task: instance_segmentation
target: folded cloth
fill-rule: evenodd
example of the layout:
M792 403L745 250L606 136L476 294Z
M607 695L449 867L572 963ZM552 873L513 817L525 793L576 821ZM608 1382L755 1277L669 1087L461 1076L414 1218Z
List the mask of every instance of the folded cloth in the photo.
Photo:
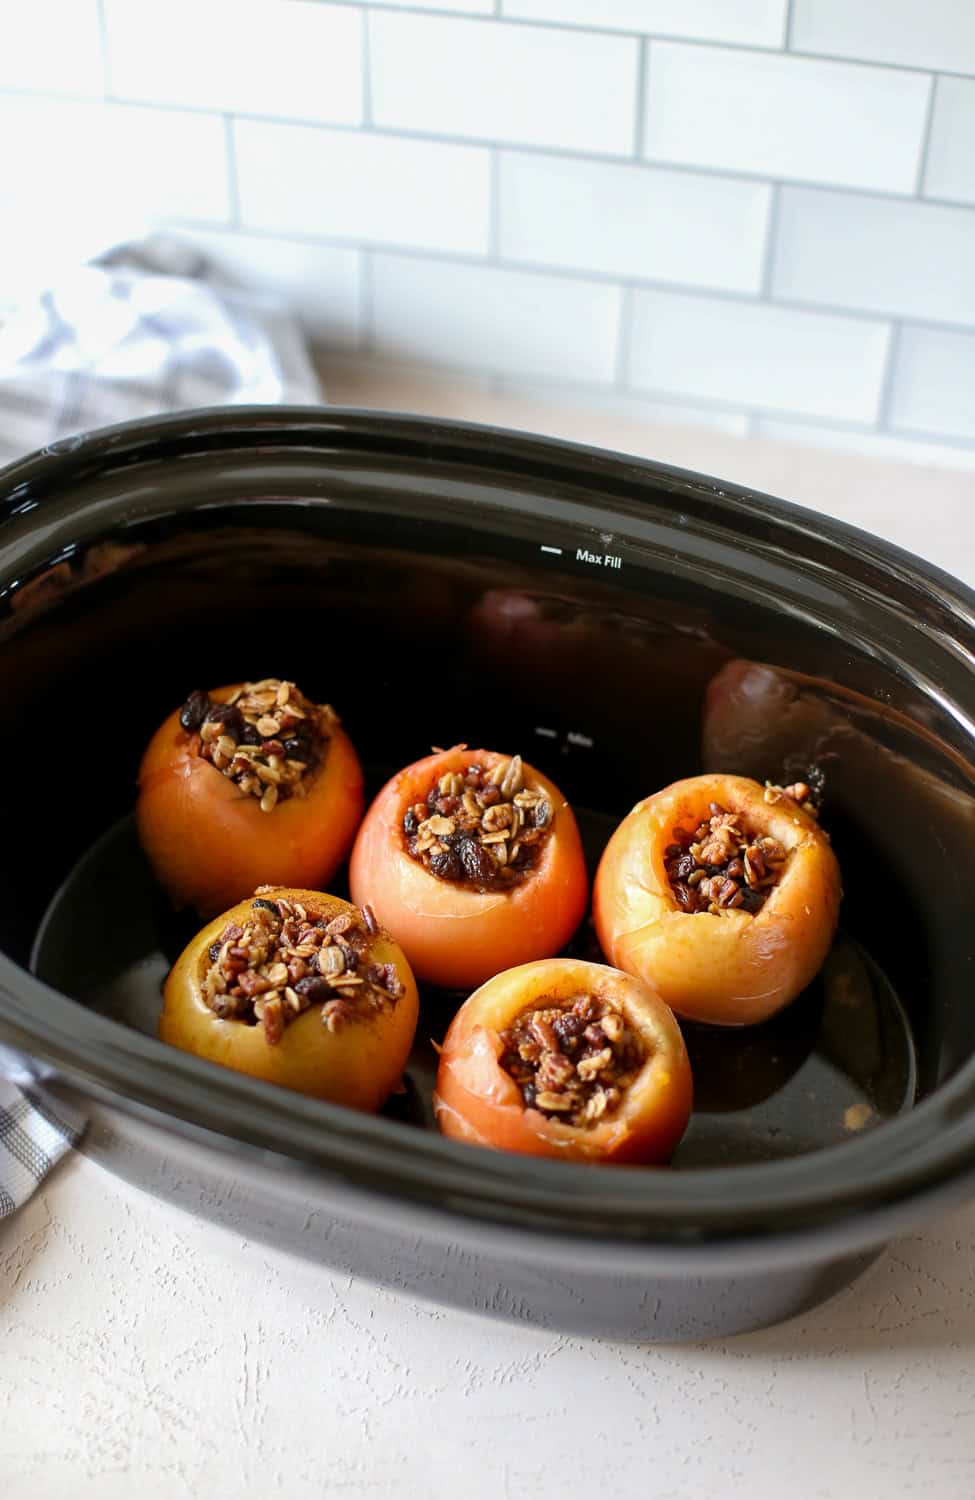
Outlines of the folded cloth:
M55 1104L39 1090L23 1093L15 1084L0 1081L0 1219L11 1214L28 1200L53 1167L78 1140L84 1128L84 1119L59 1101Z
M127 419L207 405L321 401L322 392L296 323L275 297L224 286L213 263L180 241L159 236L141 244L118 247L93 263L66 271L55 285L15 308L0 326L0 467L61 437Z
M64 436L123 420L204 405L321 401L323 394L294 321L274 298L223 287L212 263L180 242L160 236L144 243L119 247L87 265L65 272L55 285L15 308L0 326L0 467ZM59 1100L55 1105L33 1081L26 1079L0 1045L0 1218L16 1211L78 1138L86 1123Z

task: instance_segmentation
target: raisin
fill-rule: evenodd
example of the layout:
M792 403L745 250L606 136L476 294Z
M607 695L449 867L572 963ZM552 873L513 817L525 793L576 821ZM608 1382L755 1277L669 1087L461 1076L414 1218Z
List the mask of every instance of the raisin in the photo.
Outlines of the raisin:
M180 712L180 723L183 729L191 733L197 731L207 716L209 705L209 696L204 690L193 690L186 699Z
M439 878L449 880L457 880L463 877L464 866L456 848L448 847L442 851L432 856L429 863L430 871Z
M403 819L403 829L407 836L411 837L416 833L419 826L419 821L412 807L405 815Z
M678 859L675 872L678 879L685 881L693 874L697 866L693 857L688 854L684 854Z
M262 909L270 911L276 918L279 914L277 906L273 901L262 898L255 898L252 903L253 909Z
M297 994L308 1000L310 1004L322 1003L328 1000L332 995L331 987L327 980L319 976L309 975L300 980L294 987Z
M693 911L696 906L696 895L694 891L682 884L677 884L673 886L674 896L679 906L686 911Z
M563 1044L576 1038L583 1032L586 1024L580 1016L571 1011L566 1011L553 1022L553 1029L560 1043Z
M239 741L244 725L243 717L235 704L211 704L206 715L206 721L221 725L226 732L232 735Z
M484 847L472 839L464 838L458 842L457 853L464 874L473 882L485 883L490 881L496 868L494 859Z
M218 941L208 947L208 956L212 964L215 963L219 957L221 951L222 943Z
M257 730L256 726L245 721L238 738L238 743L249 746L258 746L261 742L261 737Z
M537 804L533 810L533 818L534 826L538 828L545 828L551 819L551 808L549 802L544 800Z

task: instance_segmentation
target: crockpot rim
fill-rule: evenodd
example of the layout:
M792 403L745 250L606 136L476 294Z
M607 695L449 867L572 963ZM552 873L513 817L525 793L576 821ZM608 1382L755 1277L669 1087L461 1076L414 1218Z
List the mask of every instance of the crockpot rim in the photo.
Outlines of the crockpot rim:
M648 1215L656 1232L693 1230L710 1241L749 1226L758 1237L780 1233L786 1224L866 1215L944 1187L952 1179L960 1198L975 1167L975 1055L911 1111L847 1142L781 1161L665 1173L634 1169L594 1173L590 1167L484 1152L388 1121L289 1094L174 1051L59 994L0 953L0 1034L83 1092L86 1086L124 1106L163 1111L175 1124L211 1131L218 1100L220 1117L237 1126L227 1138L265 1150L289 1148L305 1166L361 1172L372 1163L374 1183L386 1197L407 1186L430 1200L474 1201L495 1218L535 1202L567 1231L585 1230L585 1220L629 1233ZM77 480L96 463L117 468L162 456L169 445L238 438L266 453L271 434L333 441L354 449L356 438L418 445L428 459L463 456L474 466L504 459L512 466L550 462L567 478L584 487L609 474L628 486L652 479L679 486L718 512L719 523L731 528L744 517L832 545L839 562L861 557L929 597L971 629L975 620L975 592L927 562L858 528L735 484L650 460L501 428L446 419L332 407L213 407L128 422L60 441L0 471L0 514L32 511L73 474ZM384 1146L388 1159L385 1174L374 1171Z

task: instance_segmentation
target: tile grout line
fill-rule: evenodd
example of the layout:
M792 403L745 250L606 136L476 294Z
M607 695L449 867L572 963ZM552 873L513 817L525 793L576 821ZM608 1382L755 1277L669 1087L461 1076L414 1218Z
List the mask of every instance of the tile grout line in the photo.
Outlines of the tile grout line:
M876 431L889 433L891 429L890 419L893 403L898 361L903 324L899 318L895 318L892 322L882 383L878 403L876 423Z
M650 172L669 172L738 184L771 183L767 173L660 158L642 158L636 162L632 154L588 151L578 148L492 138L442 134L394 126L358 125L340 121L316 120L270 114L257 114L236 110L232 112L236 120L300 130L386 136L396 139L463 149L493 149L578 162L591 166L626 165ZM870 185L841 184L822 178L806 178L778 175L775 180L782 185L803 190L903 202L917 202L913 189L898 190ZM221 117L221 111L211 108L108 94L105 101L120 108L146 109L163 113L190 114L212 119ZM18 88L0 89L0 97L27 98L57 102L90 103L89 96ZM923 199L925 206L959 208L975 211L975 201L928 196Z
M677 45L731 51L745 51L771 57L783 55L783 44L761 43L722 38L693 36L672 32L656 32L627 27L611 27L505 14L498 10L475 13L451 9L447 4L435 11L416 5L385 3L381 0L329 0L333 5L360 10L365 2L371 12L427 19L442 19L489 24L500 18L506 28L557 31L572 35L592 35L661 41ZM790 45L787 57L843 65L875 68L894 72L931 73L934 69L911 63L803 49L792 49ZM972 79L974 70L938 69L946 75ZM789 28L791 33L792 20L790 15Z
M782 185L774 180L771 185L766 228L766 234L758 295L763 300L769 303L772 299L772 286L780 216Z
M765 173L714 167L660 158L642 158L636 163L631 155L588 152L572 148L502 140L486 137L447 136L395 127L370 127L363 131L361 127L341 123L306 121L285 117L242 115L238 112L236 118L288 127L293 126L315 130L386 135L399 139L464 148L496 149L582 162L589 165L630 165L649 171L663 171L744 184L769 183L770 177ZM880 198L888 201L913 202L912 190L895 190L869 186L854 186L816 179L779 176L776 180L785 186L813 191ZM932 198L924 199L926 204L975 209L975 202ZM204 113L210 112L178 106L158 105L153 107L181 112ZM141 106L134 101L122 100L116 102Z
M368 7L362 7L360 11L361 59L362 125L371 126L373 122L372 111L371 68L370 21Z
M675 45L722 51L743 51L769 57L778 57L912 74L937 74L971 81L975 75L975 69L947 69L858 55L833 53L791 47L791 36L794 25L795 0L788 0L785 43L762 43L715 37L692 36L674 32L656 32L624 27L584 24L526 16L503 14L500 8L503 0L494 0L496 10L488 12L457 11L447 7L434 11L420 6L386 3L381 0L329 0L333 5L360 10L365 3L370 11L397 16L411 16L421 19L441 18L449 20L488 23L500 19L507 28L558 31L568 35L614 37L647 42L658 41Z
M785 19L783 49L787 52L791 52L795 13L795 0L787 0L787 5Z
M975 338L975 323L953 322L905 314L892 309L881 311L861 309L840 303L811 301L793 297L775 297L766 304L758 293L713 285L698 285L655 278L634 277L629 271L612 272L511 258L491 261L484 251L462 251L337 235L320 234L248 224L240 226L243 233L258 239L283 239L295 244L329 247L468 267L474 270L510 271L516 274L573 281L586 287L607 286L621 288L629 282L637 290L648 290L678 297L690 297L741 304L755 308L769 307L840 318L877 327L899 320L911 326L938 332L948 331L969 338ZM221 227L220 221L198 221L174 216L172 222L189 234L195 226Z
M226 172L231 229L242 230L239 179L233 117L229 111L223 114Z
M914 192L914 197L922 197L932 139L938 81L938 73L932 73L931 81L923 125Z
M637 56L636 114L634 126L634 140L633 157L639 162L642 158L646 128L648 85L648 78L651 58L650 43L647 38L641 38Z
M384 4L380 0L331 0L332 4L363 13L372 12L423 19L439 18L487 23L500 19L504 27L516 29L555 30L569 35L615 37L643 42L660 41L677 45L729 51L745 51L770 57L783 56L783 44L756 43L717 38L685 36L678 33L658 33L625 28L586 25L501 14L501 0L495 0L494 12L473 13L448 9L434 11L416 6ZM915 74L940 72L946 76L972 79L973 70L934 69L911 63L892 62L884 59L791 49L791 36L793 25L794 0L788 0L785 49L789 58Z

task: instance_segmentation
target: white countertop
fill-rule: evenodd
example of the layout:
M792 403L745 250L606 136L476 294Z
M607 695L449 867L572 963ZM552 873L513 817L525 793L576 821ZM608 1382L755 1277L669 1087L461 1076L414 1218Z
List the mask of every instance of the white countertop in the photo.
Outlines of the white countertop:
M58 1170L26 1209L0 1227L0 1495L5 1500L197 1500L276 1495L293 1500L396 1494L406 1500L560 1500L567 1494L647 1495L662 1500L822 1500L972 1499L975 1494L975 1205L894 1246L858 1283L823 1307L776 1329L719 1343L675 1346L616 1345L528 1331L414 1302L291 1259L145 1196L76 1155ZM429 411L544 430L657 456L783 495L873 529L975 581L975 476L740 440L699 430L639 426L596 411L552 411L399 374L387 380L338 370L327 376L332 400Z

